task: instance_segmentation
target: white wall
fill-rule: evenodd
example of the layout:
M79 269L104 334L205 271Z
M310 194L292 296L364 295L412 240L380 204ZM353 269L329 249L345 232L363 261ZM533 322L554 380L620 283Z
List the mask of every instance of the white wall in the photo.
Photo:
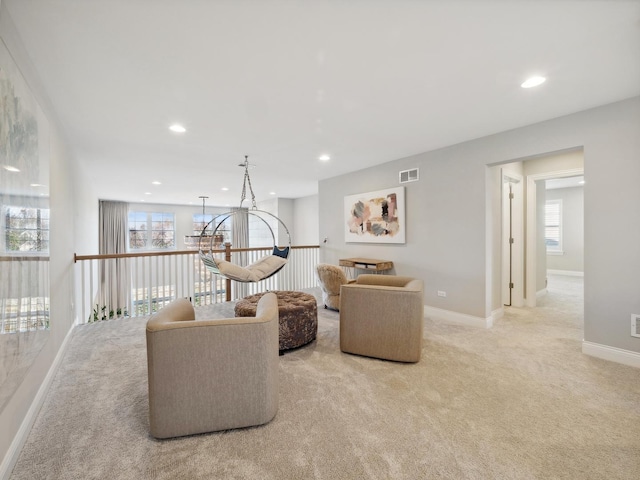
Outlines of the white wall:
M77 248L78 238L86 238L84 228L97 228L97 203L80 184L83 180L82 171L70 156L62 132L50 103L40 83L35 70L16 33L14 25L3 4L0 4L0 33L49 122L50 135L49 154L51 220L50 225L50 283L51 287L50 310L50 335L45 345L37 356L22 382L0 413L0 477L6 475L17 458L21 444L26 438L30 421L34 420L37 413L38 400L42 400L45 390L47 376L50 372L72 327L75 316L74 307L74 270L73 255ZM79 216L80 206L87 206L93 199L95 203L96 221L89 220L83 214L89 210L83 210Z
M585 340L640 353L640 339L630 337L629 319L631 313L640 313L640 277L636 274L640 261L640 221L636 211L640 201L640 189L635 187L640 174L640 96L631 99L464 143L398 160L350 174L321 181L319 185L320 237L328 237L330 242L321 245L321 261L335 263L343 256L364 256L394 260L397 273L416 276L425 281L425 301L427 305L480 318L487 318L492 310L494 278L500 271L495 271L494 252L488 243L493 242L493 221L486 218L497 210L491 203L494 199L486 190L491 187L486 166L530 158L551 153L583 148L585 176L588 186L585 190L585 324ZM420 167L420 181L406 184L407 218L407 240L406 245L346 244L343 235L343 196L397 186L398 170ZM607 244L612 235L621 240L615 252L600 247ZM437 297L437 290L447 290L447 298Z
M295 199L293 203L293 229L295 232L295 245L317 245L321 240L319 236L319 214L318 195L309 196Z
M583 187L551 189L546 191L546 200L554 200L558 199L562 200L562 243L563 255L547 255L547 269L577 272L584 272L584 204L583 195L584 191Z
M286 226L291 238L292 245L298 245L300 244L297 238L297 234L294 221L294 199L280 198L278 200L278 207L277 216L282 223L278 222L278 234L277 239L280 246L284 246L287 236L283 223Z

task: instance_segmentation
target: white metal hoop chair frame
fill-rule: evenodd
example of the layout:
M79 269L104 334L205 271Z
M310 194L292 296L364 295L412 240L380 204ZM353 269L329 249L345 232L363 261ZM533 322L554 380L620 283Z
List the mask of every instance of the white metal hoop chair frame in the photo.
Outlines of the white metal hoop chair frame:
M287 227L281 219L271 213L257 208L249 174L249 168L248 156L245 156L245 161L239 165L245 169L240 208L246 197L246 188L248 183L252 198L252 208L247 210L246 213L257 218L267 225L273 241L273 249L272 253L245 267L239 266L225 260L215 259L213 252L213 244L217 232L224 221L241 213L241 209L220 214L216 216L204 227L200 236L199 255L208 270L227 279L246 283L257 282L268 278L280 271L287 262L291 247L291 236ZM285 229L288 242L286 248L280 248L276 243L275 235L271 226L261 215L267 215L278 221ZM215 229L210 235L209 251L205 253L202 249L202 241L207 229L213 222L217 222Z

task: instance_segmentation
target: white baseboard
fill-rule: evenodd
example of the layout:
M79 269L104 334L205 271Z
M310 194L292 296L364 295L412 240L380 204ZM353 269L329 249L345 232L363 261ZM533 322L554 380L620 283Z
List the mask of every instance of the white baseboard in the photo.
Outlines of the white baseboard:
M633 367L640 368L640 353L609 346L585 341L582 342L582 352L587 355Z
M56 356L39 389L8 450L4 458L0 464L0 480L8 480L21 452L43 403L50 386L63 358L70 340L73 327L68 332L60 347Z
M584 272L582 271L557 270L556 270L548 269L547 272L549 274L561 275L570 276L584 277Z
M426 317L434 318L448 322L483 328L492 328L494 318L492 312L492 316L485 318L455 312L425 305L424 309L424 313Z

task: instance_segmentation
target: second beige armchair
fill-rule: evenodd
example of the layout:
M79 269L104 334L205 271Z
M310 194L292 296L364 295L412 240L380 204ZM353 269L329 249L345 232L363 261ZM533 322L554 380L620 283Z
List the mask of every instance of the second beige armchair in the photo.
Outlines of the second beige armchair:
M402 362L418 362L421 357L424 314L423 295L423 280L402 276L362 274L355 283L342 285L340 297L340 351L371 357Z

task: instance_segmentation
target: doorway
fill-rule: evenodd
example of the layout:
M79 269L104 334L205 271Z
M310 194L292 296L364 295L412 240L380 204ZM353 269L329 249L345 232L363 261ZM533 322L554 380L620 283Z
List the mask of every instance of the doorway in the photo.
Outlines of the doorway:
M526 273L525 304L529 307L535 307L537 303L537 298L542 286L546 283L547 271L546 260L547 250L546 246L544 212L546 189L544 185L548 180L582 176L584 172L583 168L570 169L554 171L536 174L527 175L526 214Z

